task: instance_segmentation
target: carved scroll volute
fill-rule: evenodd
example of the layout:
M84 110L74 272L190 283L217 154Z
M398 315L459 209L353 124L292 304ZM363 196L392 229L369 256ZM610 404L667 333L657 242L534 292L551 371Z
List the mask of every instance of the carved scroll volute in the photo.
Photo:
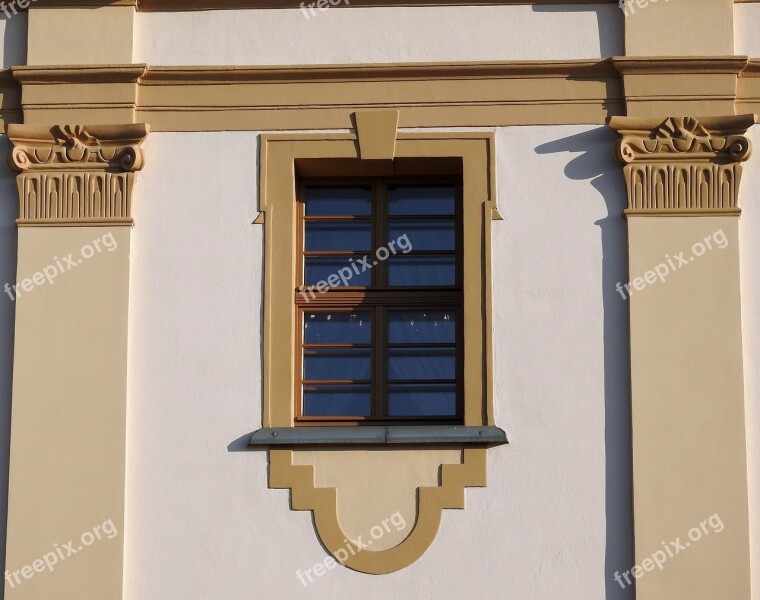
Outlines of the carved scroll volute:
M622 117L612 118L609 124L622 135L617 147L617 158L623 163L628 195L628 208L625 214L699 214L706 213L739 214L738 197L743 163L751 156L751 142L744 134L758 120L754 114L744 116L698 119L690 117L670 117L660 122L649 119Z
M20 173L18 180L20 207L19 225L132 224L131 197L135 173L144 166L144 152L141 146L149 131L146 124L129 124L120 126L106 125L97 126L61 125L49 127L9 125L8 136L13 145L9 158L9 167Z

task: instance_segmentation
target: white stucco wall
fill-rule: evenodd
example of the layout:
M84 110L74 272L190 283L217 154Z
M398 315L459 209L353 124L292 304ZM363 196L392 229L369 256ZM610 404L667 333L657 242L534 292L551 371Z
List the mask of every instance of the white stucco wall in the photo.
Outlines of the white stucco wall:
M758 296L760 292L760 208L760 155L757 150L760 145L760 126L755 126L749 134L756 151L745 168L740 201L743 213L740 221L743 333L746 416L748 442L750 526L753 587L753 600L760 600L760 373L757 368L760 363L760 313L758 309Z
M366 8L331 8L308 19L300 9L244 10L156 13L137 13L135 61L156 65L276 65L511 60L596 58L623 54L623 14L617 7L607 4L580 4L557 6L534 5Z
M760 4L754 3L739 3L734 5L734 24L735 46L735 54L740 55L746 55L752 58L756 58L760 57L760 37L757 32L760 27Z
M613 286L625 278L625 227L620 215L624 202L620 171L611 158L612 133L600 127L525 127L498 131L499 199L505 221L493 223L495 357L497 421L509 433L512 444L489 451L489 488L467 490L467 510L445 511L439 537L422 559L403 571L378 578L336 568L305 589L294 574L325 559L308 512L290 512L288 491L268 490L266 453L244 451L246 435L261 424L261 227L250 224L257 213L257 136L252 133L153 133L145 146L150 158L138 182L134 237L132 326L128 438L126 599L245 598L395 598L403 588L414 598L494 598L617 600L632 598L612 581L610 573L631 567L629 421L627 415L627 308Z

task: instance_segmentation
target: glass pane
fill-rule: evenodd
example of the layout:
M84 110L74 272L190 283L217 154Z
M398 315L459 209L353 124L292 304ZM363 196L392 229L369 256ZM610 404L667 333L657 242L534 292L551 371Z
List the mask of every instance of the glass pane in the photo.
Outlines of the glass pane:
M388 313L388 340L390 344L424 343L439 344L456 343L456 313L452 311L428 312L398 312L394 311Z
M455 215L455 190L454 186L436 187L408 187L390 186L388 192L388 209L390 215Z
M422 380L439 379L454 380L456 376L456 354L454 348L390 348L388 352L388 380Z
M369 349L304 349L304 355L303 380L371 380L371 355Z
M456 284L456 269L454 256L410 256L398 256L390 258L388 270L388 283L392 286L452 286Z
M455 222L451 220L443 220L441 221L391 221L389 227L389 239L394 240L406 235L412 249L417 251L438 250L455 250Z
M354 221L337 221L327 222L321 221L319 222L307 222L305 229L305 243L304 250L309 251L369 251L372 247L372 234L370 222Z
M310 385L304 386L303 395L303 415L308 416L369 416L371 412L371 394L370 387L366 385L344 384L346 385Z
M304 343L309 344L371 344L371 312L350 313L346 312L333 313L317 312L315 313L304 313Z
M371 286L371 271L364 268L356 258L336 257L324 258L306 257L305 262L305 286L314 286L321 282L322 284L331 287L358 286Z
M370 187L307 187L305 197L305 216L345 216L349 215L360 216L370 216L372 211L372 193Z
M456 389L454 384L435 385L427 384L406 384L402 385L394 384L388 387L388 406L389 416L455 416L457 412Z

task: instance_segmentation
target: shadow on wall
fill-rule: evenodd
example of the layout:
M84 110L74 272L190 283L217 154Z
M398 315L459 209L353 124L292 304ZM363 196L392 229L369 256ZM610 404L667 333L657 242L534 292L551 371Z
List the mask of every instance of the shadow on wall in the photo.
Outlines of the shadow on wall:
M13 353L15 314L15 304L4 291L0 289L0 515L0 572L5 572L5 556L8 486L8 475ZM17 256L17 229L15 222L17 211L15 177L7 168L0 176L0 288L4 287L6 283L13 285L16 280ZM3 135L0 139L0 155L6 156L11 146ZM0 585L0 600L4 597L3 585Z
M0 35L3 41L2 48L2 68L7 69L14 66L26 64L27 33L27 13L13 14L10 8L6 8L11 16L9 17L0 11Z
M609 170L610 156L613 150L616 135L606 126L538 146L535 150L538 154L568 152L581 154L566 165L565 175L572 180L588 180L604 199L609 216L595 222L600 228L603 258L602 267L602 294L604 314L604 361L605 417L606 533L605 578L606 600L631 600L634 596L632 586L623 590L614 579L614 571L625 571L634 564L633 543L631 421L629 338L629 306L616 291L615 283L628 281L627 228L622 214L626 206L622 169Z
M624 22L625 16L616 4L601 4L597 5L587 4L570 5L566 4L558 5L539 5L533 4L533 12L558 13L558 18L569 12L591 12L595 13L599 30L600 56L604 58L615 56L621 56L625 54L624 45ZM573 31L568 33L573 36Z

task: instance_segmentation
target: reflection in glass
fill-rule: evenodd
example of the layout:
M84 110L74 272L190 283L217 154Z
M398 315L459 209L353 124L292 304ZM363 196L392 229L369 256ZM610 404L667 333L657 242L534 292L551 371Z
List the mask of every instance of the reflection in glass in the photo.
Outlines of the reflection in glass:
M388 316L388 343L393 344L407 344L411 343L424 344L453 344L456 340L456 313L452 311L423 311L419 312L399 311L389 311Z
M354 313L346 312L320 312L304 313L304 344L369 344L371 340L371 313L363 311Z

